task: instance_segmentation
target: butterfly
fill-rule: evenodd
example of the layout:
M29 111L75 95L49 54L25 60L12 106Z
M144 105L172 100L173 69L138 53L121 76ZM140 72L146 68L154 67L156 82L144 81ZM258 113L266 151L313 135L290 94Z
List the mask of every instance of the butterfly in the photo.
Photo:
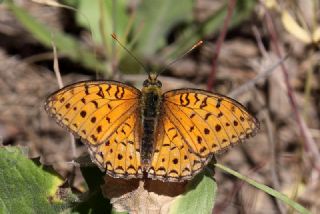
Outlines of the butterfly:
M49 96L45 104L45 109L57 122L75 135L79 136L88 148L92 161L109 175L116 178L149 178L169 182L182 182L191 179L203 169L211 159L213 155L243 141L248 137L254 135L259 127L259 121L253 116L237 101L222 95L198 89L178 89L162 93L161 88L162 84L157 78L157 74L149 74L144 83L141 91L134 87L117 81L83 81L65 87L55 92Z

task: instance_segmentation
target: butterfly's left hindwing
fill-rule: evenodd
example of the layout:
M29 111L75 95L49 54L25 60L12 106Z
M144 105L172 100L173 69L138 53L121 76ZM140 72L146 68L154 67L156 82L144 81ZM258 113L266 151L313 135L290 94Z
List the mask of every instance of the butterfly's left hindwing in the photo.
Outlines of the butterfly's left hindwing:
M164 181L178 182L180 181L189 180L203 168L206 163L206 160L199 157L196 153L192 152L190 148L186 143L185 139L177 129L173 121L171 121L167 115L163 115L159 117L158 129L158 133L156 137L156 144L150 168L148 172L148 177L154 179L158 179Z
M80 136L89 148L92 154L92 158L101 168L105 168L108 174L118 177L141 177L140 151L139 147L140 139L140 107L139 105L141 93L137 89L121 83L113 81L85 81L68 86L52 94L47 100L45 107L49 114L54 117L59 124L67 128L74 134Z

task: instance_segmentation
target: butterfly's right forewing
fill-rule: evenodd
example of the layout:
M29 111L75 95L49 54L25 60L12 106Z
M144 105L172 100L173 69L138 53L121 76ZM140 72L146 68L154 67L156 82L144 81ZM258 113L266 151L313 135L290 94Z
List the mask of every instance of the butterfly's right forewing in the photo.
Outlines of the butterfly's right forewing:
M130 86L114 81L85 81L68 86L52 94L48 99L46 103L46 109L50 115L54 117L59 124L68 129L73 133L81 137L88 147L91 152L92 158L101 168L106 169L107 173L115 177L142 177L139 144L141 140L140 119L140 99L141 95L140 91Z

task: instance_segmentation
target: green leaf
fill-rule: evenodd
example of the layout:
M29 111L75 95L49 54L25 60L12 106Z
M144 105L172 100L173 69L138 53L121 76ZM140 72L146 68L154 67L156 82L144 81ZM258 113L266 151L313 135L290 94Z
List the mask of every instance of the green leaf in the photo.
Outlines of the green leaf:
M15 147L0 147L0 213L56 213L60 211L64 205L62 201L58 198L56 194L63 181L60 177L53 173L45 170L43 166L39 166L23 155L22 149Z
M67 55L73 60L80 63L84 66L90 69L100 71L100 72L105 71L105 64L97 60L96 55L89 50L84 47L80 42L71 36L56 30L48 28L45 24L40 22L34 18L29 14L22 8L16 5L11 1L5 1L15 16L22 25L41 43L48 48L52 48L52 42L54 42L61 54Z
M112 204L111 206L110 201L104 198L101 191L101 185L104 183L103 178L105 175L105 173L101 172L101 170L96 167L81 167L81 172L88 186L89 189L90 190L83 195L87 195L86 196L83 201L76 206L73 210L74 212L85 213L110 213L112 209Z
M171 52L168 57L174 59L178 57L181 53L181 51L185 52L187 50L191 48L197 41L202 40L209 35L215 33L219 30L223 24L227 13L227 1L225 5L224 5L213 14L207 18L204 22L200 24L198 23L194 23L186 28L184 30L178 40L173 46L175 46L171 48L176 51ZM247 19L253 11L255 5L257 1L255 0L238 0L233 12L233 15L229 27L231 28L237 25Z
M117 212L114 210L112 210L111 214L130 214L127 212Z
M119 38L123 38L127 35L125 35L129 17L127 11L127 0L118 0L114 1L110 0L97 0L93 1L83 0L78 0L78 8L79 10L76 14L77 22L84 27L92 31L93 38L97 43L101 44L104 39L107 43L107 51L109 57L112 53L110 48L113 42L110 35L114 32ZM102 24L106 32L101 33L101 29L100 24ZM104 8L100 7L101 1ZM103 38L105 36L108 38Z
M180 23L184 23L192 21L192 14L193 0L187 0L180 2L169 0L154 0L152 1L143 1L139 6L137 16L136 24L138 25L142 24L143 28L141 32L136 32L139 36L137 50L139 54L145 57L155 54L158 49L166 44L165 37L169 31L173 27Z
M215 181L212 177L209 172L203 172L198 175L188 184L186 193L177 197L173 202L170 208L170 214L182 213L186 214L201 213L205 214L206 213L212 213L217 191L217 186Z
M225 166L216 163L215 166L232 175L244 181L274 197L282 201L286 204L290 206L294 209L300 213L305 214L311 214L311 212L309 211L301 205L291 199L287 196L263 184L257 182L252 179L249 178Z

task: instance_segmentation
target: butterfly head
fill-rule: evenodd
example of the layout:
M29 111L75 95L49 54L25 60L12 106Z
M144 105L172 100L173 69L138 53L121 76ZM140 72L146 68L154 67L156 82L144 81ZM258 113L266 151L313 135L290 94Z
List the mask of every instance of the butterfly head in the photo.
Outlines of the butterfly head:
M151 73L148 75L148 79L146 79L143 83L143 87L142 91L148 93L155 93L160 94L161 92L162 83L158 80L157 79L157 75L155 74Z

